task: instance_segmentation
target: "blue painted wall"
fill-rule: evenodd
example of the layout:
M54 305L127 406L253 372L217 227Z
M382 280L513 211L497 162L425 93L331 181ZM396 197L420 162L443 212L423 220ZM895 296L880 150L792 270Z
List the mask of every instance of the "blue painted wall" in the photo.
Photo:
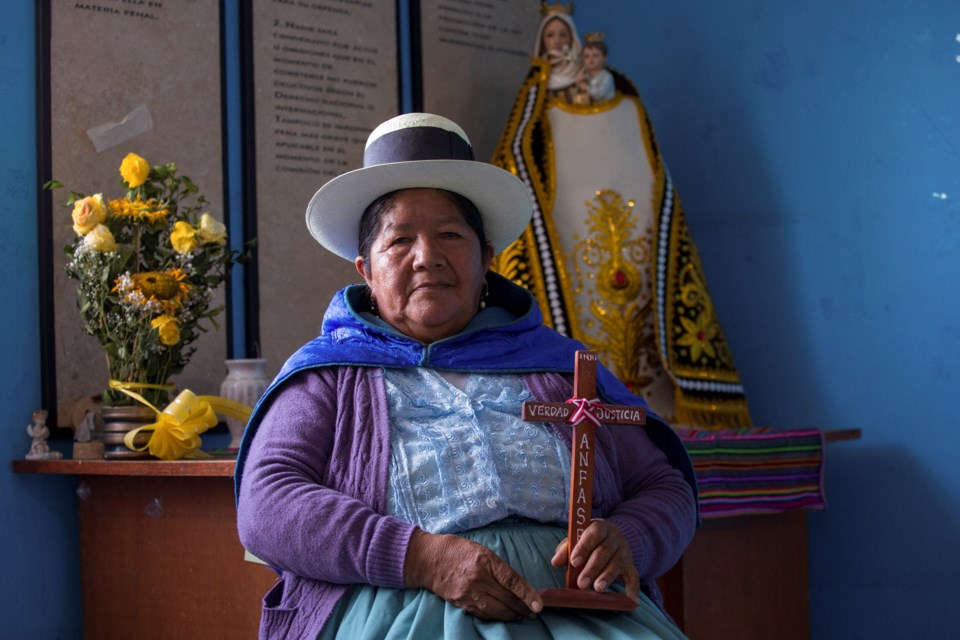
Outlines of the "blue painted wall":
M3 209L0 237L0 269L3 297L0 307L0 454L0 566L4 575L0 582L0 639L29 639L81 638L81 611L75 485L74 478L12 475L11 460L24 457L32 441L25 431L34 410L40 407L39 326L35 127L34 6L29 0L0 3L0 82L6 95L0 102L0 194Z
M704 261L713 295L746 385L756 421L777 426L862 427L863 440L829 447L827 481L830 510L810 514L812 638L841 638L953 636L954 604L960 597L960 471L951 463L960 449L960 424L949 400L956 395L960 340L960 79L960 5L953 0L883 1L690 0L683 3L642 3L590 0L576 3L579 31L605 30L613 66L629 75L643 95ZM0 76L7 95L0 103L0 190L5 210L0 238L0 272L3 276L0 401L5 446L0 449L0 559L6 576L0 583L0 638L80 638L81 622L73 479L12 475L8 468L30 445L24 430L39 400L34 120L33 7L29 0L0 2Z
M827 458L828 511L810 513L812 638L955 637L957 601L960 597L960 470L960 421L956 407L960 343L960 4L953 0L920 0L912 3L869 0L746 0L637 3L591 0L575 3L578 31L606 31L611 65L630 76L643 96L699 247L714 298L746 386L755 421L776 426L862 427L862 441L830 445Z

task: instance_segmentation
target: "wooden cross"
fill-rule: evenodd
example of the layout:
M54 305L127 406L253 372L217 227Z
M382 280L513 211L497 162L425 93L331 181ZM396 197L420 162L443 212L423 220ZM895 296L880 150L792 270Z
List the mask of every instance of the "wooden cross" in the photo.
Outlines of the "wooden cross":
M619 405L603 405L596 400L596 369L598 360L596 352L580 350L576 354L574 377L574 398L562 403L524 402L522 406L522 419L529 421L573 423L568 536L568 550L572 550L592 520L592 498L595 452L595 431L599 424L644 425L646 420L646 409L642 407ZM626 595L614 593L598 593L592 590L580 590L576 584L582 568L567 562L566 589L546 589L541 591L545 606L632 611L636 605Z

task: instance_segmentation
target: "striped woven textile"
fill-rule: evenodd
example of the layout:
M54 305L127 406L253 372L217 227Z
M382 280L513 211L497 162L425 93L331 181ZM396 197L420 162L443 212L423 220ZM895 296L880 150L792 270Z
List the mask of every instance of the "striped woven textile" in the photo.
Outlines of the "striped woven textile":
M798 508L823 509L827 507L823 489L824 447L823 432L817 429L781 430L766 427L725 430L680 430L679 434L691 457L698 483L702 518L714 518L744 514L780 512Z

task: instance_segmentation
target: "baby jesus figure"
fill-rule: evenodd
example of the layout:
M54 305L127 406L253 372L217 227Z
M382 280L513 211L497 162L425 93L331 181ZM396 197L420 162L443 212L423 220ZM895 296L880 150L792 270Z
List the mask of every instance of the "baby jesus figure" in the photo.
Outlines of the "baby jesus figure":
M588 104L592 102L601 102L613 98L616 92L613 75L606 68L606 62L608 55L608 49L604 41L604 33L593 32L586 35L582 53L582 70L579 76L577 84L579 92L575 100L578 104Z

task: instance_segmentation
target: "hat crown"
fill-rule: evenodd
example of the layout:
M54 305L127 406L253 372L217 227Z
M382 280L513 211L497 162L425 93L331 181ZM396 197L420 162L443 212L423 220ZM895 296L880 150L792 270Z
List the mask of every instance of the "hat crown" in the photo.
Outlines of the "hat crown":
M463 129L456 123L445 117L434 114L417 112L398 115L389 119L377 126L368 136L367 145L383 135L393 131L407 128L426 127L435 127L445 129L458 135L470 144L469 138Z
M375 128L368 138L364 152L363 166L368 167L387 163L432 160L475 160L473 149L466 134L457 124L446 118L432 114L420 113L411 113L394 117Z

